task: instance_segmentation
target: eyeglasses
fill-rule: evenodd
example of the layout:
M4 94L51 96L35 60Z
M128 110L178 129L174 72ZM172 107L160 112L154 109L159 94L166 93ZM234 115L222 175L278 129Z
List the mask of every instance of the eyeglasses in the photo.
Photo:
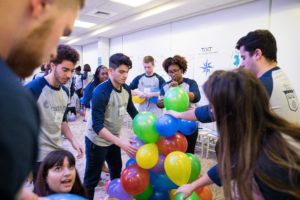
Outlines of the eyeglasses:
M176 69L178 70L168 71L168 73L169 75L177 73L179 73L180 69Z

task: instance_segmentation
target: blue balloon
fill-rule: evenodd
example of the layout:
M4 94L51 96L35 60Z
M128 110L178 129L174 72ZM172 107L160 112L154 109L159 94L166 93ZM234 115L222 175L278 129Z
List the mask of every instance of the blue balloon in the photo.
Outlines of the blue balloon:
M80 99L80 103L84 103L84 97L81 97Z
M58 194L54 194L44 197L50 200L87 200L86 198L78 196L78 195L67 193L62 193Z
M151 101L156 104L158 99L158 97L156 96L154 96L150 98L150 102ZM152 89L151 92L160 92L160 89Z
M153 188L153 192L149 200L169 200L170 198L168 190L164 191L160 191L155 189L157 188Z
M130 166L129 165L137 163L136 160L135 160L131 158L126 162L126 167Z
M181 119L182 120L178 120L179 130L182 134L186 135L190 135L194 133L197 129L198 125L197 127L197 122L195 121L189 121Z
M156 123L156 129L159 134L159 135L167 137L173 136L178 130L179 129L178 124L178 119L170 115L166 114L165 114L158 117Z
M172 182L166 174L166 173L161 174L157 174L150 171L149 170L150 176L150 181L155 189L156 190L161 191L165 191L173 189L177 189L179 186Z

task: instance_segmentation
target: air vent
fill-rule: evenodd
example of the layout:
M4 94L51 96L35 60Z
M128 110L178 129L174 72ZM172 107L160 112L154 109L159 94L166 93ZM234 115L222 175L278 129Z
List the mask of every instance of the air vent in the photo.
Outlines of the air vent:
M110 18L116 15L116 13L107 12L99 10L93 10L85 14L87 15L99 18L106 19Z

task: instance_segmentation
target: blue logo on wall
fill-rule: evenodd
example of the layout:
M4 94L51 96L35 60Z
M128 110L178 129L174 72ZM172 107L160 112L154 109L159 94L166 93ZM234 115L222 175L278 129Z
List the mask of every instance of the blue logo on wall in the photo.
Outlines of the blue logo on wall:
M204 70L202 71L206 73L206 76L208 72L209 74L210 70L211 69L215 67L211 66L211 62L207 62L209 61L207 59L205 63L203 63L203 66L199 68L202 68Z
M234 56L234 63L233 63L237 68L239 66L240 62L240 58L238 54L237 54L235 55Z

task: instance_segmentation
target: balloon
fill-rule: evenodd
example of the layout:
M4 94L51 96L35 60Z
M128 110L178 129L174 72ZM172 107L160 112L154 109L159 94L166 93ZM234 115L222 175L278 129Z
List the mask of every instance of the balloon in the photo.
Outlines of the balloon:
M86 111L84 111L83 114L84 117L86 115Z
M130 139L136 141L134 142L130 142L130 144L138 149L145 144L142 140L137 137L130 137ZM136 155L131 156L130 154L130 156L131 158L136 159Z
M200 161L195 155L190 153L186 153L186 154L189 158L191 162L191 173L188 183L190 183L196 180L198 177L201 171L201 165Z
M199 200L199 198L195 192L193 192L191 196L190 194L190 196L185 199L187 200ZM174 200L183 200L184 193L178 193L177 195L176 193Z
M135 199L138 200L148 200L151 196L153 192L153 187L151 183L149 183L149 184L145 191L140 194L134 196Z
M159 156L157 164L152 168L149 170L151 171L158 174L165 173L164 167L164 163L165 157L163 154L159 154Z
M178 119L172 116L167 114L163 114L157 118L156 125L156 129L160 136L163 136L168 137L172 136L177 132L179 127L178 126Z
M136 195L142 193L146 189L149 184L150 180L150 176L148 170L147 170L140 168L137 164L134 164L130 165L124 169L121 175L121 183L123 190L129 194L134 195Z
M159 135L157 131L156 132L155 123L157 119L157 118L153 113L149 112L142 112L138 114L137 114L134 119L133 121L133 125L132 125L134 133L142 140L146 143L156 143L157 139L158 141Z
M141 98L137 95L133 95L132 98L133 102L139 104L143 103L145 100L145 98Z
M150 102L151 101L156 104L158 99L158 97L156 96L154 96L150 98ZM151 91L152 93L156 92L160 92L160 89L152 89Z
M175 193L177 189L173 189L169 191L170 195L170 200L174 200L175 196L174 193Z
M156 189L155 187L152 195L149 200L169 200L169 193L168 191L164 191L156 190Z
M81 109L79 112L82 117L83 115L84 109Z
M197 127L197 122L195 121L189 121L181 119L179 120L178 121L179 130L182 134L186 135L190 135L194 133L197 129L198 125Z
M126 167L128 167L128 166L136 163L136 160L135 160L131 158L126 162Z
M145 169L149 169L153 167L157 164L159 155L158 149L156 144L150 143L151 144L146 144L139 148L136 154L136 159L139 166Z
M53 200L87 200L86 198L78 196L78 195L67 193L63 193L59 194L53 194L45 197L46 199Z
M113 198L119 199L122 200L129 200L132 196L125 192L121 185L120 180L120 178L116 178L118 179L113 179L108 186L107 190L107 194L108 194L110 199Z
M181 186L188 183L190 177L191 171L191 162L188 156L185 154L179 151L174 151L167 156L164 164L166 173L171 180L177 185Z
M178 132L177 133L170 137L160 137L156 144L163 155L167 156L170 153L174 151L177 151L186 152L188 145L187 141L185 137L185 136Z
M184 112L188 108L189 102L189 98L187 92L183 89L179 87L171 87L166 93L164 97L164 103L166 110L173 110L179 112Z
M76 116L73 112L69 117L69 121L76 121Z
M157 174L150 171L150 181L155 189L155 190L164 191L172 189L176 189L179 187L174 183L170 180L170 179L165 173L163 174Z
M204 185L203 190L200 194L198 194L199 199L202 200L212 200L213 198L212 199L213 194L210 188L211 187L205 186Z
M69 121L69 114L67 114L66 117L67 121Z
M80 99L80 103L82 103L83 105L84 101L84 97L81 97Z

